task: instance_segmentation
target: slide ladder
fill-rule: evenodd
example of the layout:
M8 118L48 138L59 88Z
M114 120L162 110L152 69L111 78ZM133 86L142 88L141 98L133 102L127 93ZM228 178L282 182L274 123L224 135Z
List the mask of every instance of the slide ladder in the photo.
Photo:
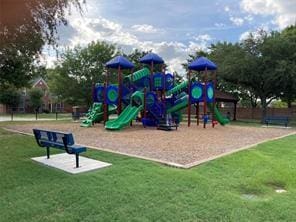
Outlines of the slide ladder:
M91 127L95 122L99 122L103 120L103 113L104 115L103 108L103 104L101 103L94 103L91 107L86 115L87 118L81 122L81 127ZM108 108L108 115L116 112L117 106L113 105L109 105Z

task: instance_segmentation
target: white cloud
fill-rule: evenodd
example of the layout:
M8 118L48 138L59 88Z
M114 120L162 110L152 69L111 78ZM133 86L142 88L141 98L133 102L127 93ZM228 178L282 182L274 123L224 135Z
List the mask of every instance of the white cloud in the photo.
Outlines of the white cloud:
M296 21L296 1L294 0L242 0L241 3L241 8L246 12L251 14L260 15L271 15L275 17L274 21L280 29L282 29L289 25L294 24Z
M237 26L242 26L244 23L244 19L242 18L230 16L230 18L229 18L232 23Z
M252 34L252 35L255 39L259 37L260 36L260 32L263 30L267 32L269 32L270 31L268 27L269 26L262 25L262 26L258 28L255 30L249 30L244 32L240 35L239 40L242 41L246 39Z
M210 35L206 34L202 34L202 35L195 36L194 39L197 41L209 41L213 39Z
M133 25L131 28L136 31L138 32L147 33L156 33L158 30L154 27L151 25L145 24L141 24L143 25Z
M251 32L249 31L245 31L247 32L244 32L240 35L239 40L242 41L248 38Z
M185 63L189 53L192 53L196 50L206 50L209 41L213 39L209 34L205 34L194 36L190 35L188 36L194 40L186 44L176 41L153 41L141 40L141 33L145 33L154 31L155 27L147 25L134 25L133 28L141 31L137 32L130 32L120 24L102 17L97 17L93 18L84 16L84 18L77 16L72 16L69 20L69 25L72 31L73 35L67 35L68 40L63 47L69 47L71 48L79 44L79 45L84 46L93 41L97 41L97 40L109 42L118 46L126 53L130 53L132 49L138 48L139 49L145 51L151 50L163 57L163 58L168 65L168 71L172 72L176 71L180 74L184 74L184 70L181 63ZM47 60L47 67L52 67L56 59L53 55L44 55L44 60Z
M229 6L225 6L224 9L224 11L229 12L230 10Z

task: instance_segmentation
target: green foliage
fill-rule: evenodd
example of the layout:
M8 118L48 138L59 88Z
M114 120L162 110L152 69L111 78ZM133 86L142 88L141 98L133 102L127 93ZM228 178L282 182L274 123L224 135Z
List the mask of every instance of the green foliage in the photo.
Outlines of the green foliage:
M279 140L261 144L252 149L233 154L201 165L187 170L174 168L151 162L138 159L90 149L84 155L93 159L113 163L110 167L86 173L71 175L62 171L35 163L30 158L45 155L45 150L37 146L35 141L32 137L13 134L0 129L1 150L0 161L1 180L0 213L2 221L92 221L241 221L295 221L295 195L296 191L295 150L296 137L292 136ZM275 192L275 188L284 188L288 192L280 194ZM254 199L246 199L246 195L253 195ZM52 149L53 154L59 153L57 149Z
M42 98L44 94L42 90L38 88L33 88L31 89L30 89L28 93L29 97L30 101L29 99L30 106L37 110L37 108L38 110L40 106L41 108L42 102Z
M292 102L296 100L296 46L296 25L288 27L284 29L280 35L281 44L284 46L280 49L281 53L285 55L279 62L276 72L281 74L283 76L284 80L284 85L281 97L282 99L283 100L287 102L289 108L290 106L291 108Z
M105 81L106 76L105 63L115 56L116 52L115 46L102 42L91 42L85 49L78 46L73 49L69 49L62 55L61 64L57 66L54 70L51 70L48 77L49 79L49 84L51 91L57 96L66 102L71 105L85 105L89 106L92 102L92 88L93 84ZM116 71L108 74L110 82L114 82L118 79Z
M1 88L0 97L0 103L7 105L11 107L15 107L19 104L20 100L20 94L18 90L14 87L8 87L10 88L2 89Z
M8 0L1 0L0 38L0 87L9 85L13 85L18 88L25 86L28 86L29 81L34 77L34 67L38 59L43 46L46 44L55 45L57 34L57 25L66 24L65 15L65 11L70 5L74 5L80 8L79 0L53 0L49 1L37 0L20 0L16 1Z
M279 100L276 100L271 103L271 107L276 108L287 108L287 103L283 101Z

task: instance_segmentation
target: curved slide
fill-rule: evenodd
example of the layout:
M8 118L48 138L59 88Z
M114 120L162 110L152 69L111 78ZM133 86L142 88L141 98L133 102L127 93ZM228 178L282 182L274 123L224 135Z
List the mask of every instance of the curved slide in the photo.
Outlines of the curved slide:
M137 106L128 105L124 110L119 116L117 119L108 121L106 123L105 128L109 130L119 130L128 125L137 115L143 108L143 106L142 105L137 107Z
M101 103L94 103L88 113L86 114L87 118L88 119L83 120L80 126L83 127L90 127L94 124L93 123L102 121L103 119L104 114L103 109L103 104ZM108 108L108 114L111 114L116 112L117 106L115 105L109 105Z
M135 91L131 97L131 104L126 107L123 112L119 115L117 119L108 121L106 123L105 128L109 130L119 130L128 125L129 125L132 120L135 119L139 112L143 110L143 93L139 91Z
M188 105L188 95L185 96L176 101L176 104L168 109L167 112L168 113L178 112L179 111L187 107ZM225 118L220 112L217 107L214 107L214 114L216 119L220 124L224 126L224 125L229 123L229 119ZM208 103L208 106L210 110L213 108L213 104L212 103Z
M184 96L176 101L175 105L174 105L165 111L168 113L178 112L179 111L187 107L188 105L188 95L187 95L185 96Z
M229 119L224 117L220 112L216 106L214 108L214 114L216 119L220 124L224 126L224 125L229 123L230 122ZM212 103L208 103L208 107L211 109L213 108L213 104Z

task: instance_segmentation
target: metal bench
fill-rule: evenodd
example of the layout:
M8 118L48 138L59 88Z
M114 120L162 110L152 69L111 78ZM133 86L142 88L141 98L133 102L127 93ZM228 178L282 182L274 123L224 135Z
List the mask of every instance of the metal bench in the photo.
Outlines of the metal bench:
M282 124L286 127L287 127L289 122L289 118L286 116L267 116L264 121L267 126L270 124Z
M33 129L33 131L37 144L41 147L45 147L47 151L47 157L49 160L50 156L50 148L55 148L59 149L64 150L69 154L75 154L76 160L76 166L78 169L79 165L79 154L86 151L86 148L81 146L75 145L73 134L71 133L58 132L46 130L37 129Z

